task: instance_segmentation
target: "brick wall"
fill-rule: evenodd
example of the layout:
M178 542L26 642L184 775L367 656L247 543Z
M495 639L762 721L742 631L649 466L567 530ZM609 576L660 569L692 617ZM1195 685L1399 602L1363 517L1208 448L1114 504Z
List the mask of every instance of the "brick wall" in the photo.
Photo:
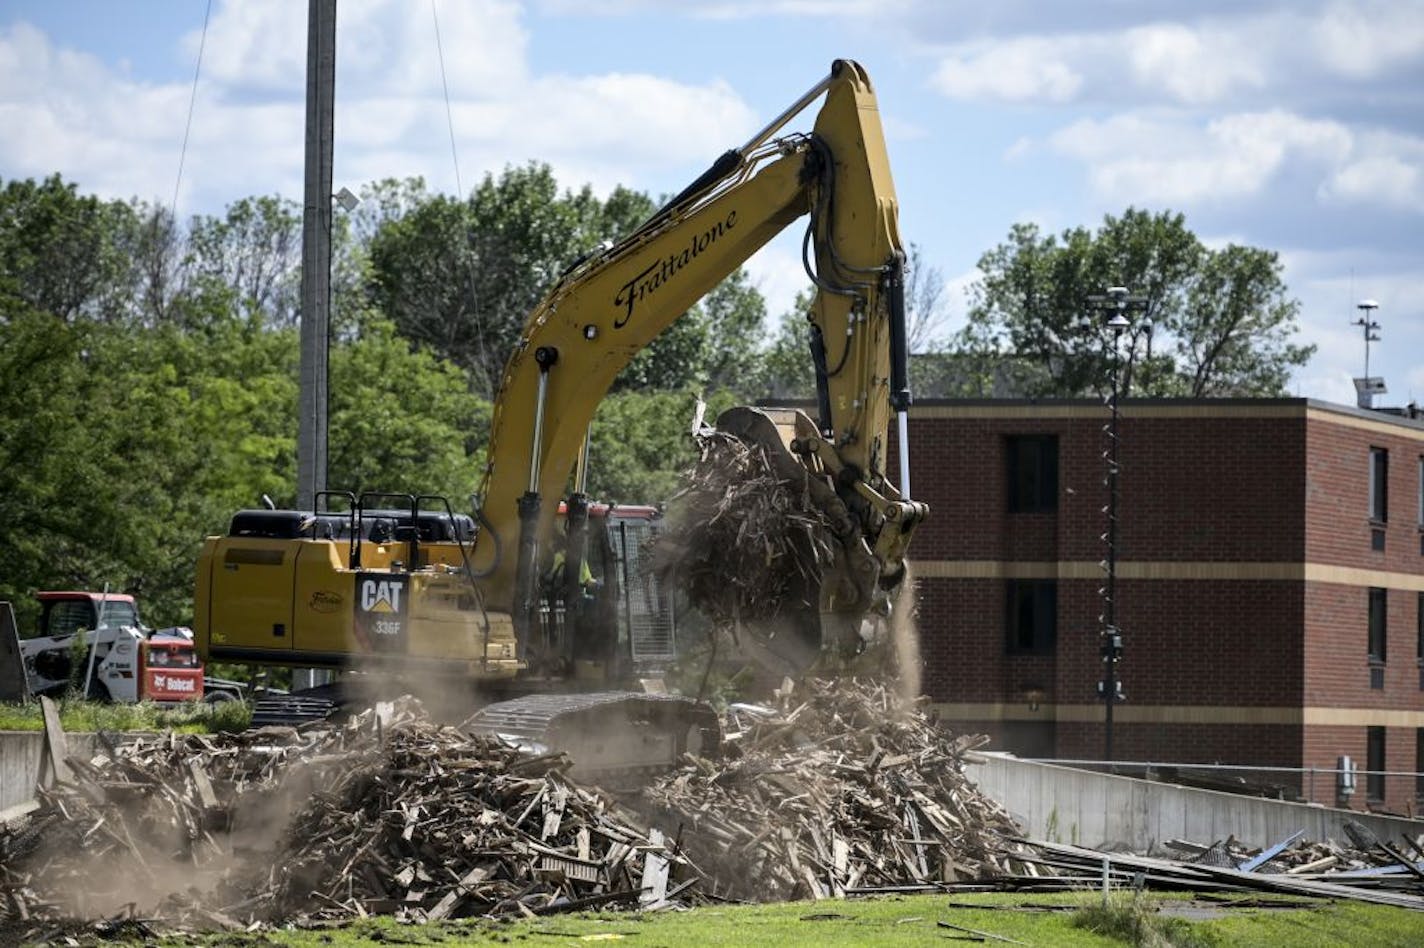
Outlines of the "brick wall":
M1097 559L1102 555L1103 506L1106 502L1104 411L1072 418L910 418L912 488L916 499L930 503L932 516L915 534L913 557L932 560ZM1135 416L1130 402L1120 423L1120 555L1142 560L1197 561L1299 561L1304 547L1305 435L1304 411L1299 419L1253 418L1163 418ZM1008 437L1048 433L1059 438L1059 489L1057 514L1008 513ZM891 479L898 481L897 463L891 465Z
M1178 573L1163 579L1118 578L1118 618L1126 647L1118 672L1129 700L1115 722L1115 757L1331 768L1342 753L1364 766L1366 726L1386 725L1389 769L1415 770L1415 723L1424 726L1424 695L1419 686L1417 581L1389 591L1384 688L1371 689L1367 651L1367 570L1421 577L1418 481L1424 429L1345 410L1337 413L1298 399L1252 403L1125 404L1121 423L1119 562L1128 572L1136 562ZM1090 567L1103 557L1105 409L1088 404L1046 403L1036 418L1021 403L974 408L947 402L943 413L930 404L911 420L913 495L932 507L910 550L927 574L918 580L924 690L933 701L963 710L954 727L988 732L1000 744L1051 745L1057 757L1098 757L1103 749L1103 727L1095 687L1103 672L1099 654L1100 578ZM1019 577L1058 578L1057 649L1052 655L1012 655L1006 651L1006 572ZM1059 485L1057 513L1009 513L1007 438L1030 433L1059 437ZM1370 550L1369 447L1389 449L1389 516L1383 553ZM1279 579L1185 578L1193 570L1214 576L1232 563L1278 564ZM1389 778L1383 806L1401 813L1414 806L1413 778ZM1334 779L1316 777L1315 799L1334 801ZM1217 723L1185 723L1193 706L1211 710ZM1028 710L1029 693L1042 693L1040 710ZM1241 708L1241 723L1218 720Z
M1307 558L1313 562L1363 567L1416 574L1424 573L1424 559L1420 549L1419 472L1420 457L1424 454L1424 432L1403 429L1397 433L1361 429L1314 417L1308 424L1310 490L1307 499ZM1371 446L1388 450L1388 522L1384 524L1385 548L1382 552L1371 549L1372 525L1369 518L1370 454Z
M1349 756L1359 771L1356 790L1348 805L1354 810L1381 808L1389 812L1414 816L1424 813L1416 792L1416 782L1414 776L1388 776L1384 777L1385 793L1382 805L1369 800L1364 772L1368 765L1366 727L1353 725L1317 725L1306 728L1303 741L1304 757L1302 767L1316 767L1323 771L1334 770L1340 757ZM1416 729L1411 727L1386 727L1385 770L1400 773L1419 771L1421 763L1416 756ZM1335 774L1322 774L1316 777L1316 792L1312 802L1331 804L1335 802Z
M1302 700L1303 647L1300 584L1265 581L1222 583L1183 581L1118 581L1118 622L1126 643L1118 675L1132 704L1165 705L1299 706ZM1086 703L1096 701L1096 684L1102 674L1097 617L1101 611L1096 582L1079 580L1058 582L1057 652L1050 656L1009 654L1006 648L1006 581L998 579L928 579L917 580L924 692L935 702L977 703L1017 699L1032 687L1043 689L1050 703Z

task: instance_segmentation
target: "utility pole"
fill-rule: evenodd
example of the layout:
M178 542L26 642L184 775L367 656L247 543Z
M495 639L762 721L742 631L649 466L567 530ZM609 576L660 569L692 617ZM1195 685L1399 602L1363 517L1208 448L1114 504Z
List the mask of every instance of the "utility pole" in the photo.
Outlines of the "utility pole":
M334 103L336 0L309 1L301 306L296 508L315 511L318 493L326 489L328 416L328 347L329 343ZM311 669L294 669L292 687L294 691L324 683L326 675Z
M302 510L315 510L316 494L326 488L327 460L328 396L327 372L329 336L333 150L336 0L309 0L306 114L305 180L303 227L300 348L300 375L296 507Z

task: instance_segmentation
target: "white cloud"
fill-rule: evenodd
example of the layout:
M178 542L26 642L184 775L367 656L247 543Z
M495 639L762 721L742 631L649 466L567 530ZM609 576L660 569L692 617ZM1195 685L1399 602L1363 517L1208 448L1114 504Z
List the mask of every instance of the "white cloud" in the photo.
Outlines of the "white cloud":
M939 65L930 82L943 94L954 99L1048 103L1087 102L1198 106L1232 102L1238 108L1314 103L1323 95L1339 94L1341 78L1355 84L1387 81L1397 73L1424 63L1424 0L1364 0L1315 7L1281 4L1243 4L1235 8L1214 5L1198 12L1186 5L1170 12L1171 19L1154 19L1154 8L1145 8L1138 23L1126 15L1096 18L1091 8L1074 20L1074 30L1053 33L1051 22L1036 27L1044 32L1012 32L955 43L938 50ZM1113 25L1093 30L1094 19Z
M1353 138L1349 129L1334 121L1308 119L1282 111L1227 115L1201 126L1181 118L1127 114L1100 121L1088 119L1075 122L1053 134L1048 141L1055 152L1087 163L1091 182L1100 194L1120 200L1174 203L1221 201L1259 193L1290 158L1336 165L1350 154Z
M204 73L208 79L234 88L281 89L303 81L306 58L306 9L301 5L275 0L250 0L246 3L221 3L210 19L206 39L198 29L184 37L182 43L186 58L195 61L201 40Z
M1180 23L1165 23L1130 29L1123 36L1124 54L1138 83L1148 88L1159 87L1181 103L1196 104L1218 101L1240 87L1261 87L1265 80L1264 69L1257 50L1237 32L1217 29L1196 29Z
M527 40L521 5L503 0L441 1L437 7L461 177L467 189L485 172L532 160L548 161L568 188L591 182L603 192L618 183L655 192L679 188L709 161L753 130L758 120L735 90L721 80L694 84L633 72L532 75L525 54ZM0 140L0 168L7 177L60 173L106 197L168 198L172 195L192 86L185 80L161 84L137 82L98 58L58 47L43 32L22 23L0 30L0 118L8 132ZM241 195L276 192L295 199L301 196L305 113L306 6L281 0L247 0L217 6L210 21L184 173L180 213L211 212ZM335 156L337 181L354 185L379 177L423 175L438 189L454 189L444 92L430 7L387 0L343 3L338 29ZM196 57L199 32L183 37L184 56Z
M986 46L982 45L948 57L941 62L932 79L933 86L948 97L961 100L1042 101L1061 103L1074 99L1083 84L1083 76L1066 61L1067 57L1057 41L1039 38L1022 38Z
M806 274L800 255L800 230L792 227L791 232L780 235L747 261L745 267L752 281L767 302L767 328L774 333L781 316L790 311L798 293L810 288L810 281Z
M1384 74L1402 63L1424 58L1424 3L1419 0L1375 0L1375 2L1343 2L1331 4L1310 31L1310 38L1321 60L1332 70L1342 76L1354 79L1370 79Z
M872 17L883 23L899 12L914 6L914 0L704 0L687 6L687 15L705 19L731 20L761 18L769 16L816 18L829 17L863 19ZM574 14L586 16L625 16L667 8L661 0L602 0L594 5L582 0L539 0L539 6L550 14Z
M1418 165L1409 163L1394 155L1378 155L1362 158L1343 167L1321 186L1320 194L1326 200L1344 203L1376 204L1403 210L1424 210L1424 175Z
M1384 376L1390 392L1378 403L1395 406L1424 396L1424 274L1419 274L1409 251L1387 256L1360 248L1343 248L1329 251L1289 250L1281 253L1286 283L1301 302L1301 342L1317 344L1318 349L1310 364L1297 374L1293 388L1305 395L1351 405L1356 403L1352 379L1364 372L1364 343L1360 328L1352 324L1359 315L1355 303L1368 296L1380 303L1372 318L1382 324L1382 340L1371 347L1370 374Z

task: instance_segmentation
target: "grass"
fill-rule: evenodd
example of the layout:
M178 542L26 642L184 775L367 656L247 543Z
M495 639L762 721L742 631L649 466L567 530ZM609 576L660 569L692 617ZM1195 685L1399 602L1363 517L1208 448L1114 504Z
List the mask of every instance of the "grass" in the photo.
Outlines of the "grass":
M888 897L874 899L715 907L645 915L605 912L504 922L470 920L432 925L404 925L385 917L330 927L182 938L166 944L316 948L331 946L553 944L616 941L639 948L709 946L786 948L803 945L844 946L978 944L988 946L1019 943L1037 946L1288 946L1295 948L1342 946L1412 946L1424 943L1424 914L1362 903L1314 903L1308 908L1239 908L1205 921L1160 917L1155 907L1175 902L1186 904L1188 895L1113 902L1104 914L1099 898L1070 893L1041 895L996 893L976 895Z
M65 699L59 702L61 726L68 732L119 731L172 731L178 733L208 733L244 730L250 721L251 710L245 703L236 701L215 703L187 702L172 707L151 703L121 704ZM20 704L0 703L0 730L36 731L44 729L39 701Z
M1209 948L1218 942L1205 931L1199 931L1183 917L1160 914L1161 900L1143 893L1116 893L1104 901L1098 896L1088 896L1084 903L1072 916L1071 923L1078 928L1111 938L1118 942L1145 948Z

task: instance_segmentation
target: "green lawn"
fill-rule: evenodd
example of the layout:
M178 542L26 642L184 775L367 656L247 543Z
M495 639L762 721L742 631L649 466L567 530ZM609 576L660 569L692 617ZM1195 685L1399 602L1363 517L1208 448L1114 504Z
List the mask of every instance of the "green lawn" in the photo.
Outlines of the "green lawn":
M174 706L162 706L149 702L133 704L117 704L67 699L59 702L61 724L66 732L123 731L153 732L171 730L177 733L207 733L244 730L250 719L250 709L245 703L236 701L219 703L189 702ZM0 703L0 730L36 731L44 729L39 701L24 704Z
M1207 920L1182 919L1149 912L1118 911L1113 915L1149 917L1151 931L1137 940L1096 933L1076 924L1086 916L1083 908L1101 905L1098 894L980 894L919 896L747 906L706 907L686 912L663 912L644 915L606 912L499 923L470 921L431 925L402 925L387 919L362 921L338 927L210 936L204 944L230 946L304 946L554 944L621 942L633 946L730 946L785 948L802 945L832 946L981 944L989 946L1019 943L1040 946L1103 946L1131 944L1194 946L1416 946L1424 943L1424 914L1360 903L1313 903L1307 908L1235 908ZM1187 897L1147 897L1149 903L1183 906ZM187 937L169 944L193 944Z

